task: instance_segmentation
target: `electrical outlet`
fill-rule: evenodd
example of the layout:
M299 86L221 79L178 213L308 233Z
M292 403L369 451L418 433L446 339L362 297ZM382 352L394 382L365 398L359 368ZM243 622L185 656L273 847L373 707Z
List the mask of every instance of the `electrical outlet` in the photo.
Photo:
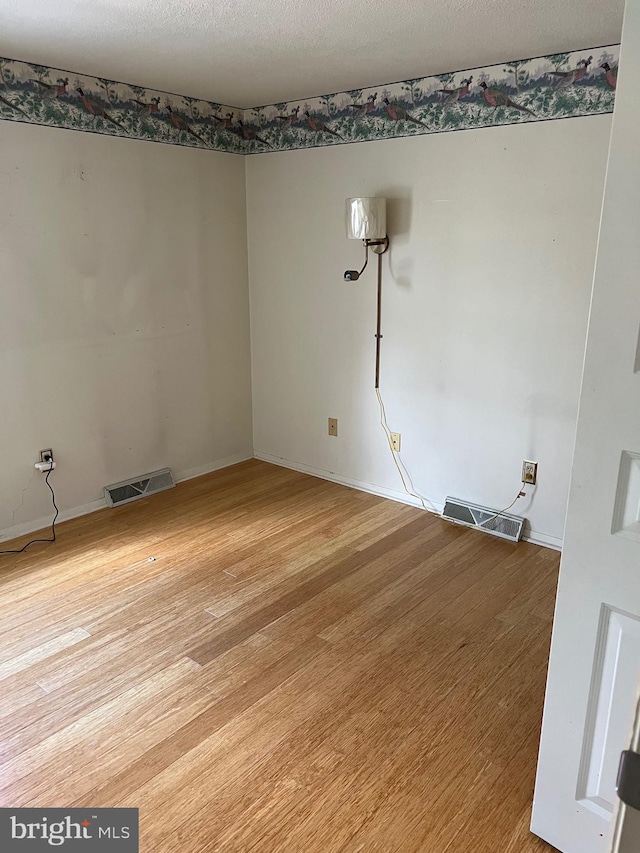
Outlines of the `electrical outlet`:
M536 462L524 460L522 466L522 483L536 486L537 478L538 463Z
M328 418L328 434L331 436L338 437L338 418Z
M394 451L399 452L401 448L401 434L399 433L391 432L390 434L391 446Z
M52 449L48 448L50 449L45 449L40 451L40 462L50 462L54 461L53 453Z

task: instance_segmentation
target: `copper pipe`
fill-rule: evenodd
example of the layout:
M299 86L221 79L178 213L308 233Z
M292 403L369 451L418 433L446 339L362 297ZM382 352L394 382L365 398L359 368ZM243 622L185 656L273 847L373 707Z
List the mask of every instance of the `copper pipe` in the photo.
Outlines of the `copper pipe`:
M377 314L376 343L376 355L375 378L375 388L379 389L380 357L380 351L382 334L381 333L381 319L382 279L382 255L378 254L377 296Z

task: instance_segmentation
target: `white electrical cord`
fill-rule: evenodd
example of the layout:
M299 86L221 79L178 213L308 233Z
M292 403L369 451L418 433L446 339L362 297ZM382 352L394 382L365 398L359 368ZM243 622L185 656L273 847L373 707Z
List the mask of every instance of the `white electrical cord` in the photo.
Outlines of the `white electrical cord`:
M525 490L526 484L523 483L520 488L517 495L511 503L507 506L485 521L483 521L479 526L486 526L489 522L493 521L513 507L519 498L527 496L528 493Z
M401 479L405 492L409 495L419 500L423 509L441 517L441 513L435 507L426 505L428 501L421 495L416 490L410 474L400 456L399 451L394 450L390 429L387 422L386 412L384 404L379 388L375 388L380 410L380 419L381 425L385 433L391 454ZM523 483L514 499L510 504L482 523L483 526L494 520L506 512L513 507L517 500L528 495L525 489L526 484ZM411 485L411 490L407 485L405 478L405 474Z
M53 543L57 541L56 530L56 524L59 514L59 510L56 502L54 490L49 482L50 475L56 464L52 459L45 463L36 463L35 467L44 473L46 470L45 482L51 494L52 503L55 513L51 526L51 537L46 539L40 538L34 539L26 543L22 548L14 550L4 550L0 551L0 555L6 555L21 554L34 543Z
M379 388L375 388L380 410L380 422L385 433L394 463L397 469L405 491L408 495L415 498L420 501L421 505L424 510L440 516L440 513L433 505L427 506L428 500L418 493L415 488L410 474L400 456L399 451L394 450L391 436L391 432L387 422L386 412L384 404ZM405 478L405 474L411 485L411 490L407 485Z

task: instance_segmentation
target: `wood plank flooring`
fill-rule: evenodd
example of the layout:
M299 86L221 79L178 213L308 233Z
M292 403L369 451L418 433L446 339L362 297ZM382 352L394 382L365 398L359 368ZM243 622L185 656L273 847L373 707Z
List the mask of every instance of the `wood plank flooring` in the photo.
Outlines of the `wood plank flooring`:
M0 559L0 806L134 806L140 808L141 852L355 853L361 851L452 853L541 853L552 850L528 830L559 554L528 544L513 544L452 525L422 511L252 459L118 510L108 510L59 525L59 542Z

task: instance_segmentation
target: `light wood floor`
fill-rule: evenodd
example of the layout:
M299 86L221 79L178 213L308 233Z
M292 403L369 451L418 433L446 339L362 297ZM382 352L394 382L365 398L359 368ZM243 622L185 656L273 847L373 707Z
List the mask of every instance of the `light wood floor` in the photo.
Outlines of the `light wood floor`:
M144 501L62 524L56 546L35 546L20 557L0 557L0 806L137 806L140 812L143 853L222 851L321 853L368 851L451 853L529 853L552 850L528 831L558 560L558 554L529 544L515 545L447 523L425 512L261 462L250 461L193 481Z

